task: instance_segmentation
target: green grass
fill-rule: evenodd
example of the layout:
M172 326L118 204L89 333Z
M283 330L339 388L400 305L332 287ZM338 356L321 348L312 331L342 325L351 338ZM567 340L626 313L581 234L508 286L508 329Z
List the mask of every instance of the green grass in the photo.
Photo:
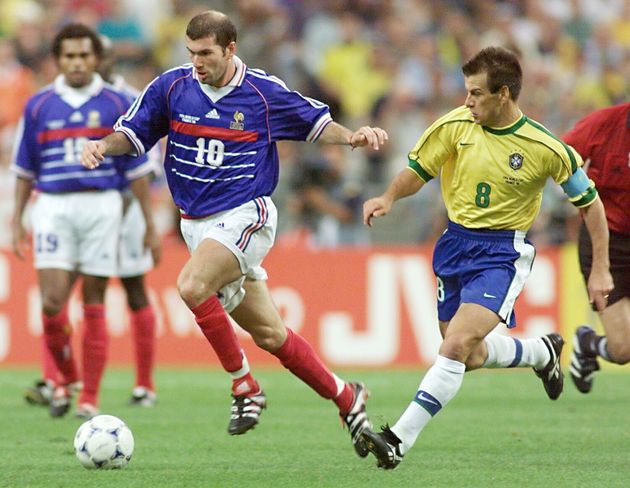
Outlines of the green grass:
M131 428L137 441L134 456L128 467L119 471L88 471L75 459L71 441L80 421L71 417L52 420L45 409L25 405L21 392L38 374L33 370L4 370L0 371L0 487L269 487L469 487L626 487L630 478L629 450L630 375L607 371L599 374L593 394L580 395L568 379L564 394L556 403L547 400L539 381L529 370L483 371L467 374L460 393L426 428L414 448L395 471L378 470L371 455L366 461L355 456L347 433L342 431L333 405L324 401L284 370L265 370L256 372L267 392L269 404L258 427L244 436L230 437L226 432L229 409L228 378L220 372L195 370L158 370L159 404L155 409L137 409L126 405L131 383L130 370L108 370L103 385L101 410L123 418ZM372 392L368 409L375 424L395 421L417 388L421 372L391 370L342 372L344 377L364 380Z

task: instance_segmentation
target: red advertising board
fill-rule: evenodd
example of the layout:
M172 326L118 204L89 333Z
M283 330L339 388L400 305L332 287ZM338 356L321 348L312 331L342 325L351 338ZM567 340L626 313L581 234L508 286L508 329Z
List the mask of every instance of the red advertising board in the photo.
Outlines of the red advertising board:
M329 250L314 250L299 246L277 245L264 263L269 275L269 287L287 325L305 337L328 364L336 366L368 366L380 367L410 365L425 366L432 363L440 343L435 304L435 283L431 267L431 249L426 247L353 248ZM149 275L148 282L158 318L158 363L172 365L218 365L216 358L195 324L191 313L179 297L175 286L177 274L189 256L185 246L177 242L165 244L163 263ZM0 252L0 365L37 364L40 354L40 302L35 273L30 262L17 260L11 253ZM532 274L516 306L518 328L511 332L522 337L530 337L558 330L560 307L560 262L558 249L549 249L538 253ZM129 364L132 359L132 346L124 292L117 280L113 280L107 294L108 328L111 336L109 358L113 364ZM277 364L275 357L257 348L246 333L238 331L251 364ZM78 329L75 339L81 336L81 307L76 292L70 306L71 319Z

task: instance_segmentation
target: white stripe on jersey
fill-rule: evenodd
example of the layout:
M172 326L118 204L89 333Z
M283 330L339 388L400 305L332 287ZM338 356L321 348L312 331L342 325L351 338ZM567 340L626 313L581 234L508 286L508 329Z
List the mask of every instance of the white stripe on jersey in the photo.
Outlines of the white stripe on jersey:
M16 161L19 150L20 143L24 135L24 117L22 116L19 121L17 125L15 130L15 134L13 144L13 148L11 152L11 157L10 161L12 166L17 167ZM24 175L25 171L22 168L21 172L15 171L19 174Z
M257 154L257 151L248 151L246 152L223 152L224 156L234 156L253 155ZM173 141L169 141L170 144L180 148L186 149L194 151L198 151L200 149L197 147L192 147L181 144ZM206 153L210 152L206 148L201 152Z
M183 164L187 164L193 166L211 169L214 170L226 169L241 168L253 167L256 165L253 163L249 164L235 165L230 165L212 166L208 164L204 163L199 163L179 158L172 154L168 155L173 159Z
M136 136L134 131L123 126L119 126L117 122L114 126L115 132L121 132L127 136L134 147L135 148L135 152L134 156L139 156L144 155L146 151L141 141Z
M275 76L271 75L267 75L264 71L256 69L249 68L248 73L255 77L268 80L273 82L281 86L287 91L294 91L289 89L283 81ZM306 100L310 105L316 108L321 108L326 106L326 104L322 102L303 95L299 91L295 91L299 96Z
M315 142L321 134L326 125L333 121L330 113L325 113L315 124L307 136L306 141L311 142Z
M64 160L54 160L41 163L41 169L49 169L61 167L66 167L75 166L80 169L82 166L79 162L75 163L70 163ZM99 163L99 166L108 165L114 164L114 163L111 157L107 157Z
M61 154L66 152L66 149L63 147L54 147L56 148L52 148L40 151L40 156L44 157L47 156L57 154Z
M25 169L20 167L15 164L11 164L10 170L14 172L18 176L24 179L32 180L35 179L36 175L34 172L25 170Z
M81 178L89 178L108 177L115 176L117 173L115 169L109 170L95 170L85 171L66 173L54 175L45 175L38 178L40 182L49 181L54 181L70 179Z
M237 180L245 178L250 178L248 179L254 178L254 175L241 175L233 177L227 178L210 178L208 179L195 177L178 172L174 167L170 170L177 175L183 178L196 181L207 183L211 183L221 181L230 181Z
M166 71L160 75L156 77L149 83L135 100L124 115L117 121L114 127L115 131L119 126L119 120L128 120L132 119L135 115L140 106L143 99L147 91L160 77L169 72L184 68L185 69L192 69L192 63L188 63L170 69Z

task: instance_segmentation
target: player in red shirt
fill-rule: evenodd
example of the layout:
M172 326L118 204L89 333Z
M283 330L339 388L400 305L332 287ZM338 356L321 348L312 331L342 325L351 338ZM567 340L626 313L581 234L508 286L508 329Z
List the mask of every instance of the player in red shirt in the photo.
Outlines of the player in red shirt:
M594 329L586 324L577 328L573 341L574 350L571 359L570 374L578 390L583 393L589 393L593 384L593 373L599 369L598 356L607 361L623 365L630 361L630 132L630 102L595 111L577 122L574 128L563 137L564 141L574 147L586 162L587 174L594 181L605 208L610 235L609 248L611 272L614 280L615 288L608 297L608 306L598 314L604 327L605 336L597 335ZM591 266L592 246L583 224L579 236L579 257L582 274L587 278Z

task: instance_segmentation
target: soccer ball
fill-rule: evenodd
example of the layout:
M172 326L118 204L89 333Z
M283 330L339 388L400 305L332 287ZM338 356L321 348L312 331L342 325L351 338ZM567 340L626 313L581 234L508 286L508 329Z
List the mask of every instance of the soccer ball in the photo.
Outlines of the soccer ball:
M134 439L131 431L121 419L111 415L98 415L82 424L77 431L74 438L75 453L81 464L87 469L115 469L125 467L131 458L134 448Z

